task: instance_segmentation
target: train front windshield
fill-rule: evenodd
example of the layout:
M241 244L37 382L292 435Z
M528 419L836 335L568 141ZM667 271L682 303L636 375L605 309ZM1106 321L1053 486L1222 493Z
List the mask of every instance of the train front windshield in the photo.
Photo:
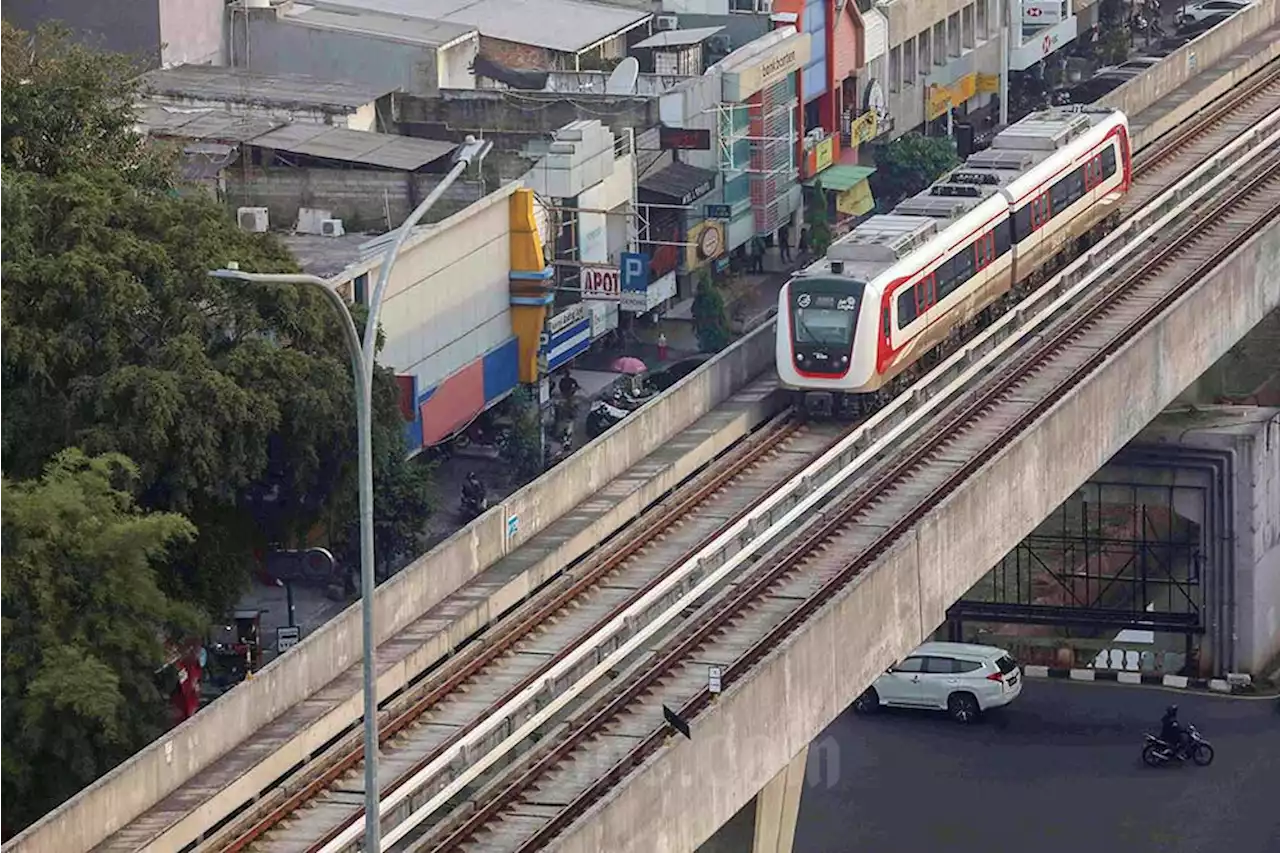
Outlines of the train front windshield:
M795 305L795 342L821 347L835 347L846 350L854 338L854 324L858 317L858 296L814 295L802 292Z

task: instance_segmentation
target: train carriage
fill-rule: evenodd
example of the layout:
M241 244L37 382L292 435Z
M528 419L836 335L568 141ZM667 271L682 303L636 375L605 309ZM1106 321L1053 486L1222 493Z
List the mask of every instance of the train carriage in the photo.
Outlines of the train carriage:
M1131 179L1127 118L1113 109L1065 108L1034 113L998 134L989 149L975 154L926 190L902 202L889 214L875 215L832 244L826 256L799 273L780 291L776 356L779 377L785 387L804 394L806 408L825 412L877 393L976 318L982 310L1062 256L1075 240L1098 231L1114 215Z

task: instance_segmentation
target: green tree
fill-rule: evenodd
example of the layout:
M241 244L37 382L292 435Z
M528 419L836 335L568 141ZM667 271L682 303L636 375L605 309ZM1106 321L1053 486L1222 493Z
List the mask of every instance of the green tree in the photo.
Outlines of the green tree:
M3 776L6 828L24 827L162 732L166 707L152 674L165 663L165 638L185 636L202 624L199 613L165 595L158 582L156 567L164 563L170 549L193 539L195 528L179 514L142 512L131 494L140 481L137 466L119 454L90 457L74 447L56 455L38 479L0 484L3 552Z
M728 345L732 337L724 296L716 283L704 270L699 276L692 309L694 329L701 351L711 353L718 352Z
M806 218L809 229L809 239L810 251L816 256L824 256L831 243L833 236L829 221L828 198L820 179L815 182L814 189L814 201L806 208Z
M882 149L876 159L876 171L873 177L877 199L886 205L892 205L923 190L944 173L959 163L954 141L948 137L926 137L917 133L910 133L894 140Z
M542 413L534 392L522 387L518 389L511 395L509 404L513 418L512 439L506 451L507 461L511 464L520 483L528 482L541 474L544 468L544 456L542 438Z
M167 592L189 596L213 615L229 606L244 588L254 551L272 542L295 543L319 521L355 501L355 435L349 360L332 307L311 289L246 285L210 279L206 271L236 260L245 270L286 271L296 268L286 250L270 235L245 234L211 199L180 197L172 192L173 160L165 150L145 145L132 130L134 94L127 62L74 45L56 30L43 29L34 36L5 25L3 52L3 338L3 464L12 477L33 478L60 449L76 445L92 455L116 450L132 458L139 468L139 501L148 508L183 513L201 532L198 544L179 551L161 579ZM377 371L379 486L398 496L380 519L394 531L421 524L427 498L422 475L389 450L403 432L390 371Z

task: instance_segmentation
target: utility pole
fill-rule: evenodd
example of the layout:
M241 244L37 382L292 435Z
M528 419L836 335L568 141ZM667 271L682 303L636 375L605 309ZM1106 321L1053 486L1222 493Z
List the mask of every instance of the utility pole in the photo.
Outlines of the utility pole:
M1002 6L1001 44L1000 87L1000 113L999 124L1003 127L1008 125L1009 118L1010 82L1010 68L1013 52L1013 40L1015 32L1013 22L1013 0L999 0Z

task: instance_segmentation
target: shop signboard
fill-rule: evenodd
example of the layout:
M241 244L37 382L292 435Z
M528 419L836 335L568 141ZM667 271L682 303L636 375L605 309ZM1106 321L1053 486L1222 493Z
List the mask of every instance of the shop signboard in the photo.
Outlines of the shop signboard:
M931 84L927 89L925 95L925 111L927 120L933 120L943 115L952 107L952 93L950 87Z
M575 303L549 319L543 342L543 358L545 358L545 372L552 372L589 348L591 341L591 319L584 303Z
M1000 90L1000 76L997 74L988 74L978 73L976 76L976 92L982 94L998 94Z
M644 313L653 309L667 299L674 297L676 293L676 273L672 271L659 278L642 291L635 291L623 290L621 308L634 313Z
M661 150L710 150L711 146L710 129L678 128L662 126L659 129L659 146Z
M952 103L955 105L960 105L972 98L976 93L977 76L975 72L964 75L951 85Z
M725 236L723 223L715 220L705 220L688 231L688 245L685 250L685 270L692 271L702 267L722 254L725 249Z
M742 103L756 93L806 66L811 56L809 33L793 33L758 53L730 63L723 73L723 100L727 103Z
M852 119L850 123L849 134L852 145L856 146L869 142L879 135L878 116L874 110L870 110Z
M585 266L580 269L580 277L581 295L584 300L588 299L597 300L616 300L620 298L620 272L619 268L589 267Z
M822 140L806 153L804 168L804 178L811 178L832 165L838 154L838 137L834 134Z
M1045 29L1040 30L1026 42L1017 45L1010 52L1010 69L1017 71L1024 71L1052 54L1072 41L1076 37L1077 20L1073 14L1061 22Z
M1022 0L1022 22L1024 26L1046 26L1059 23L1065 19L1068 13L1064 7L1068 4L1062 0Z

